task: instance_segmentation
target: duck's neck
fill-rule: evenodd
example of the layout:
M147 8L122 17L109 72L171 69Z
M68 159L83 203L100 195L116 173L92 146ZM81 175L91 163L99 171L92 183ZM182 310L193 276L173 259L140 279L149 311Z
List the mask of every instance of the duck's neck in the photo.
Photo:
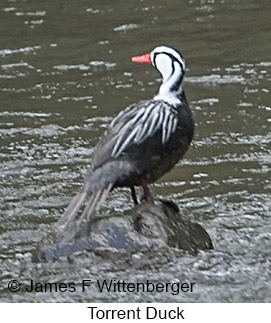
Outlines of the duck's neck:
M157 93L154 97L155 100L162 100L172 105L176 105L180 103L180 94L182 93L182 89L181 85L184 74L184 72L181 67L180 65L175 63L172 66L171 72L168 77L168 75L162 74L163 78L163 81Z

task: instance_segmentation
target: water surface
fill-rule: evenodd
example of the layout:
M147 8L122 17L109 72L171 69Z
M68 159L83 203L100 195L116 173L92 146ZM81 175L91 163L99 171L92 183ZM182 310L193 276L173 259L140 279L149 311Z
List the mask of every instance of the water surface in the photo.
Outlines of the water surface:
M98 301L217 302L271 302L271 247L270 219L271 167L270 44L270 32L269 1L237 0L194 0L157 2L153 0L118 1L116 5L109 1L63 1L6 0L0 3L0 199L0 299L4 302ZM95 144L114 115L129 104L153 97L161 78L153 68L132 64L130 57L148 52L159 44L173 45L184 54L188 67L184 84L185 91L195 116L196 130L194 141L184 160L150 188L155 196L173 199L179 206L184 217L202 224L212 237L215 250L200 252L196 257L174 250L162 250L157 253L101 257L85 253L46 264L31 264L31 252L60 216L71 198L80 187ZM18 279L24 287L31 279L44 282L74 282L78 285L84 279L123 279L136 282L148 280L159 282L192 282L196 284L193 293L174 295L167 293L101 293L95 288L85 293L28 293L23 289L17 293L8 292L7 285L11 279ZM108 214L124 212L132 207L129 190L121 189L113 192L100 211Z

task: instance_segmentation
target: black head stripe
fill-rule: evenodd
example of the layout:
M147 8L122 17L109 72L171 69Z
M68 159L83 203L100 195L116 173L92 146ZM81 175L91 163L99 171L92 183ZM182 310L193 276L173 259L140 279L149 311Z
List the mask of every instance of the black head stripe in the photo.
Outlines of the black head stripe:
M170 57L172 61L172 71L174 71L174 62L177 62L180 66L183 73L185 73L185 71L183 63L178 60L173 54L166 52L157 52L159 53L154 53L153 62L155 68L157 68L156 63L156 59L157 55L162 54L164 54ZM183 61L183 58L181 54L179 53L180 56Z

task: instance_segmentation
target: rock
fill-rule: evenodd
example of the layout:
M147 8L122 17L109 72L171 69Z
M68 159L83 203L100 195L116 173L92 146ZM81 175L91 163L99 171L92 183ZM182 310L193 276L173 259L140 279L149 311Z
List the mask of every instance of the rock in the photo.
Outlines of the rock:
M183 219L176 204L171 201L162 200L158 203L144 202L134 207L128 214L109 216L94 216L88 223L83 222L79 225L75 223L71 225L66 229L62 231L55 227L50 234L41 241L35 250L32 258L34 262L45 262L54 260L64 255L69 255L77 251L88 250L97 253L105 251L107 252L132 253L141 251L166 247L172 247L187 251L194 255L200 250L209 249L213 248L212 242L209 235L202 226L196 223Z

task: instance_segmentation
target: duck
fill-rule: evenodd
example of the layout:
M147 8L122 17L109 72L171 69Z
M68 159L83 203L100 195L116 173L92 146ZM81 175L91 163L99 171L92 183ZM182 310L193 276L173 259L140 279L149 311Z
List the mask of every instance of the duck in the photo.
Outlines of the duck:
M142 101L131 105L119 112L113 119L95 147L91 162L86 172L81 190L76 194L57 223L58 226L64 228L75 219L80 212L80 223L84 220L89 221L93 213L98 211L101 205L112 190L118 187L129 187L134 204L139 204L135 189L136 185L142 187L144 200L151 202L153 198L148 185L153 183L170 170L181 160L189 147L194 135L194 124L193 115L186 98L182 85L186 67L184 58L178 50L170 46L160 45L147 54L132 57L132 62L151 65L162 75L162 81L160 87L152 99Z

